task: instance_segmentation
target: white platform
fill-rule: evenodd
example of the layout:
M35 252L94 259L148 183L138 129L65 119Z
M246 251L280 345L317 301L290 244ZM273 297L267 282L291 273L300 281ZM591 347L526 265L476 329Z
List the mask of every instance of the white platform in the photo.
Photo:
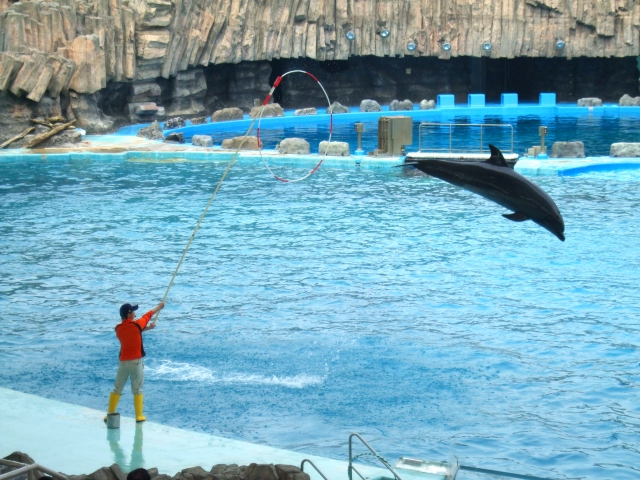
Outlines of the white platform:
M68 475L89 474L102 467L118 463L126 472L139 467L149 468L156 467L161 473L172 475L185 468L200 466L207 470L217 463L247 465L254 463L286 464L299 466L303 458L308 458L331 480L346 480L348 462L336 460L179 429L148 421L137 425L133 418L121 417L121 428L117 430L108 430L103 422L104 412L6 389L0 387L0 457L4 457L15 451L27 453L39 464ZM386 469L358 465L358 469L365 477L391 476ZM305 470L313 480L323 480L306 464ZM345 444L345 461L349 451ZM444 478L439 476L426 476L433 479Z

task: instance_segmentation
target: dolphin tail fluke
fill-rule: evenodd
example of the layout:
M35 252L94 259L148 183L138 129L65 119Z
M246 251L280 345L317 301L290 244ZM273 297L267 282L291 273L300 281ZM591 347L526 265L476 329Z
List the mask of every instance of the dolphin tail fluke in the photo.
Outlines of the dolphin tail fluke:
M515 213L507 214L503 214L503 218L504 217L509 220L516 222L523 222L528 220L531 218L522 212L513 212Z

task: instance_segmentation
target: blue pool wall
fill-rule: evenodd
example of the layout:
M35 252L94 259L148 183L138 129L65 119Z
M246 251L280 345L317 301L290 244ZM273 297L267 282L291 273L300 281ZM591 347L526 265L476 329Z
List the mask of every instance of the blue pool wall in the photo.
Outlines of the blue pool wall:
M573 103L556 104L556 93L550 92L541 92L538 103L520 103L516 93L502 93L501 103L486 103L485 94L469 94L467 104L455 103L455 96L450 94L441 94L437 96L436 109L421 110L418 104L414 104L413 110L399 111L390 111L388 105L382 107L382 112L361 112L358 106L349 107L349 114L333 114L333 124L343 124L358 121L376 121L379 116L412 116L416 121L449 122L454 116L469 115L471 123L482 123L482 117L489 115L501 116L504 120L515 119L520 116L530 115L553 118L561 116L583 116L587 115L606 116L640 116L640 106L621 106L617 104L604 104L600 107L577 106ZM186 126L164 131L168 133L179 132L183 133L186 141L190 141L193 136L210 134L213 128L218 132L246 130L253 121L246 113L242 120L209 123L192 126L188 120ZM326 108L317 108L318 113L314 115L294 116L295 110L285 110L283 117L262 118L261 124L274 128L329 122L329 116L326 112ZM116 134L123 135L136 135L139 129L149 125L149 123L133 125L121 128ZM474 116L479 117L475 121ZM209 116L206 122L210 122Z

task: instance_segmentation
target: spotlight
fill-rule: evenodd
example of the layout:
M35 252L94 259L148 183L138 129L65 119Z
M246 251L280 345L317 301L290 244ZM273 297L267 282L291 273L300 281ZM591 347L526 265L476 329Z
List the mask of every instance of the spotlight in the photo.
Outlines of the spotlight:
M407 45L407 50L411 52L415 51L417 46L416 45L413 41L409 41L409 43Z
M384 29L380 31L379 34L382 38L386 38L388 37L390 33L389 30L385 29Z
M345 35L348 40L353 41L355 38L355 33L351 30L350 30L346 32Z
M555 46L556 49L561 50L565 48L566 44L564 40L562 39L557 39Z
M450 43L448 42L444 42L441 47L443 51L450 51L452 47Z
M487 41L482 44L482 49L485 51L491 51L492 47L492 45L491 43Z

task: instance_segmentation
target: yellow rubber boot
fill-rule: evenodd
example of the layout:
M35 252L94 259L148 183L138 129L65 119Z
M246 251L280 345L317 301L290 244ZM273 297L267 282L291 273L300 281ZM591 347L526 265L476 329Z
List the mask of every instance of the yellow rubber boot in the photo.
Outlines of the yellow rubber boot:
M143 422L147 419L146 418L143 414L143 394L142 393L134 395L134 406L136 418L136 422Z
M108 408L107 414L113 413L115 412L118 405L120 399L120 395L114 393L110 393ZM107 421L107 417L105 414L104 420L105 422Z

